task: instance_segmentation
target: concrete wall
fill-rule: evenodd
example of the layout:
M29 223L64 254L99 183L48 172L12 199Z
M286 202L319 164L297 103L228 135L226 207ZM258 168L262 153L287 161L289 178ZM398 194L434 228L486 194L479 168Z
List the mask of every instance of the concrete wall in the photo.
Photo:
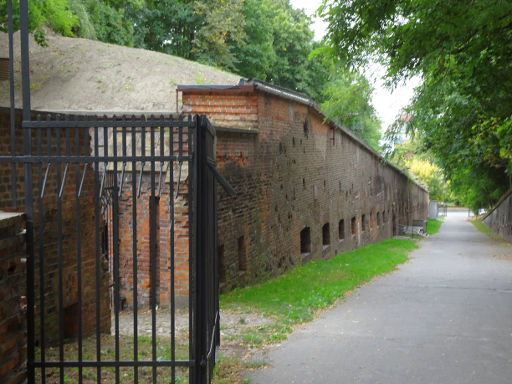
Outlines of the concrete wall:
M438 207L438 201L436 200L431 200L429 203L429 210L428 219L437 219L438 217L439 208Z
M486 216L483 221L492 231L498 234L503 237L506 241L512 242L512 190L509 190L500 200L493 210L488 214Z
M331 257L341 252L391 237L399 224L410 225L414 219L426 219L428 208L428 193L395 168L382 164L379 157L341 130L324 122L324 117L306 105L246 87L236 90L203 92L183 91L183 102L185 111L208 114L214 125L224 127L217 130L217 163L221 172L237 190L237 197L228 197L219 187L219 252L222 288L227 289L258 281L313 259L317 260ZM301 250L301 231L309 229L310 244ZM254 100L257 100L257 122L254 118ZM228 103L234 99L238 101L235 109Z

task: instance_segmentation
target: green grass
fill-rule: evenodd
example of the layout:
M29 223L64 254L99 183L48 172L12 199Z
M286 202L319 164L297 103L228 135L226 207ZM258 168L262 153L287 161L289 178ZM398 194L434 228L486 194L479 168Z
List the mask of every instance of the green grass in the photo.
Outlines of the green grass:
M427 222L427 234L430 235L436 234L439 230L441 226L442 222L442 219L444 219L444 216L440 216L440 218L441 220L432 219L428 219Z
M470 222L481 232L487 235L492 237L494 234L482 221L478 220L474 220Z
M471 223L481 232L487 235L492 239L498 241L504 241L502 237L499 235L495 233L485 224L480 220L471 220Z
M490 237L496 236L493 231L490 230L488 226L483 223L482 221L478 220L472 220L471 223L472 224L481 232L487 235L488 236L492 236Z
M286 333L291 331L290 326L312 320L315 313L320 309L330 306L334 301L353 289L379 275L393 270L397 264L406 262L408 253L418 247L413 240L389 239L380 243L367 246L349 252L343 253L329 260L321 261L313 261L287 272L281 276L266 282L253 286L237 289L231 292L221 295L221 308L245 311L257 311L266 315L275 317L277 321L273 326L261 327L260 332L245 335L248 341L257 345L264 341L276 341L286 337Z

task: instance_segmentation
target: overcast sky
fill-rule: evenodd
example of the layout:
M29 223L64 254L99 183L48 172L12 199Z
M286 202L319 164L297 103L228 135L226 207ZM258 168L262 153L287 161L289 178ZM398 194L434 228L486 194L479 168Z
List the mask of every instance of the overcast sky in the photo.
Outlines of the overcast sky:
M414 87L419 84L419 79L414 79L406 84L399 86L392 92L384 87L384 83L381 79L385 69L376 65L372 65L371 70L366 74L367 78L371 81L375 89L373 96L373 104L377 112L378 116L381 120L383 129L386 129L395 119L402 108L408 104L412 97ZM301 8L305 10L308 15L313 16L318 8L321 4L323 0L289 0L294 8ZM315 34L315 40L321 40L325 33L327 24L317 17L314 17L312 28Z

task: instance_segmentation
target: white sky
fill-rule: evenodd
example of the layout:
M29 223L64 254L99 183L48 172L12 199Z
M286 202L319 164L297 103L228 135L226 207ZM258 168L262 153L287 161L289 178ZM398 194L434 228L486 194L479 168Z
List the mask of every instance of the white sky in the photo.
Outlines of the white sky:
M392 124L395 119L399 114L401 109L407 105L413 96L413 89L420 83L419 79L413 79L405 84L401 84L395 88L392 92L386 88L381 78L385 71L383 68L376 64L373 64L366 76L372 83L375 89L372 100L378 116L382 122L382 128L385 130L388 126ZM322 0L290 0L291 5L295 8L303 8L309 16L312 16L321 5ZM327 24L317 17L313 17L313 21L312 28L315 34L315 40L321 40L326 31Z

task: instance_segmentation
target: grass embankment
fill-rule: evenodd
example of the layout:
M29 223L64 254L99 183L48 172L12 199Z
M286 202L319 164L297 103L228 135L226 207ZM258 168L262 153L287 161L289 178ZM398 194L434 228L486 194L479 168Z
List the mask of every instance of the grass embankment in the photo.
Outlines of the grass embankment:
M376 276L393 270L396 265L406 261L408 253L417 247L413 240L389 239L379 243L363 247L356 250L340 254L332 259L323 261L312 261L287 272L281 276L260 284L240 289L221 295L221 308L243 311L257 311L267 316L273 317L277 320L268 334L260 334L259 342L276 341L285 337L287 333L291 331L291 326L312 320L314 315L318 310L328 307L336 300L363 283L367 282Z

